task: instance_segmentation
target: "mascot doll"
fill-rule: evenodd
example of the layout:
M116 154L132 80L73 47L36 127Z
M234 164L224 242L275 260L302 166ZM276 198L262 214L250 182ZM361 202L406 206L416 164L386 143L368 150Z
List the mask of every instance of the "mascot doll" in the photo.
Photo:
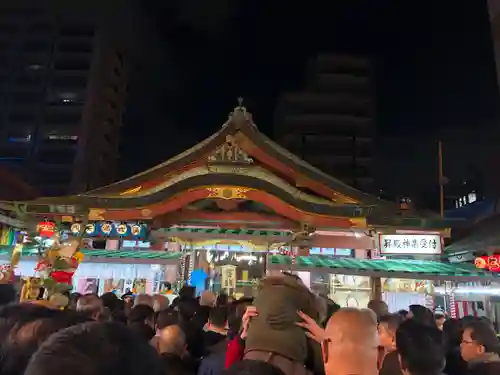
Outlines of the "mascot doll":
M70 237L65 240L61 241L56 237L52 246L46 251L44 255L39 257L37 265L35 269L42 280L42 284L48 291L48 297L51 298L54 294L58 294L72 290L72 281L74 273L83 259L83 254L77 250L79 242L77 238Z

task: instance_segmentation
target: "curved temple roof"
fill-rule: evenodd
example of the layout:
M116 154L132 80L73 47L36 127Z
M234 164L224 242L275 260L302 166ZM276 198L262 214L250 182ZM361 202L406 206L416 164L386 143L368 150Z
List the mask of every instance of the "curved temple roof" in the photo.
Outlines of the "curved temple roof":
M71 196L38 199L24 204L43 206L69 205L108 210L130 209L133 207L138 209L157 204L162 200L173 198L176 194L203 187L230 185L234 187L243 186L272 195L281 199L291 206L314 215L345 216L368 216L379 217L387 221L401 213L399 206L362 192L319 170L286 150L261 133L253 122L251 114L240 104L230 115L219 131L186 151L152 168L128 178L94 190ZM407 218L420 219L421 215L407 211ZM295 186L305 187L314 194L305 193ZM426 227L436 224L426 221ZM399 222L407 219L399 217Z

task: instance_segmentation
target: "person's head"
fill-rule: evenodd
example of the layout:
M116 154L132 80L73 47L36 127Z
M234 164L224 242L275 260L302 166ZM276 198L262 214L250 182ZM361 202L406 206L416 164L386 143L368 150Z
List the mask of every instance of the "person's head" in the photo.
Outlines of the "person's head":
M168 308L170 304L169 299L165 296L160 294L156 294L152 297L153 299L153 308L155 312L159 312L163 310Z
M152 296L148 294L141 294L137 295L134 301L134 307L136 306L143 305L150 306L148 307L154 308L154 301Z
M195 287L185 285L185 286L182 287L179 292L179 297L182 299L193 299L195 298L196 288L193 288Z
M168 309L163 310L158 313L156 319L156 330L160 330L167 327L172 325L176 325L180 324L180 317L178 311L172 308L168 308Z
M200 306L205 306L212 307L214 306L216 301L216 297L214 293L209 291L205 291L201 293L200 300L199 302Z
M446 315L443 309L439 308L436 308L434 312L434 314L436 325L438 328L442 330L445 322L446 320Z
M165 328L164 328L159 331L158 346L158 350L160 354L165 353L179 355L177 356L182 357L186 354L186 339L184 333L178 325L171 325Z
M128 317L128 324L144 324L154 329L154 321L155 313L152 307L148 305L139 304L133 307L130 311Z
M410 305L409 307L409 311L408 318L410 318L422 324L424 324L432 326L436 326L436 323L434 315L432 311L425 307L421 305L415 305Z
M25 371L25 375L50 375L55 374L94 375L116 374L125 375L162 375L164 370L154 349L146 341L137 339L133 332L123 325L109 322L91 322L77 325L60 331L50 336L40 347L32 357Z
M227 306L228 304L228 298L227 294L223 293L220 293L217 297L216 302L216 306L218 307Z
M378 326L379 340L380 346L383 346L387 350L391 350L391 351L396 349L396 344L395 340L396 336L396 332L398 328L402 321L401 315L397 314L391 314L380 317Z
M98 320L103 311L104 308L102 300L98 296L94 294L89 294L79 297L76 308L77 311L85 314L95 320Z
M20 327L27 323L38 319L51 318L60 312L60 311L29 303L23 303L21 304L17 304L7 305L0 309L0 343L5 341L6 338L14 327Z
M396 345L400 360L401 368L404 375L440 375L445 365L445 349L443 343L442 332L435 326L424 324L412 319L409 319L402 323L399 327L396 333Z
M465 361L469 362L487 353L495 353L500 354L500 342L496 336L495 331L487 323L477 320L467 324L463 328L462 339L460 347L462 357Z
M326 375L347 374L377 375L377 367L378 347L377 320L375 314L370 309L340 308L329 320L326 327L326 340L322 343L323 358ZM358 355L362 352L362 356Z
M443 338L446 346L448 350L454 349L459 347L461 343L462 339L462 329L460 323L458 319L451 318L446 320L443 325Z
M389 314L389 311L388 306L384 301L378 300L370 300L368 303L367 308L371 310L376 314L378 320L381 316Z
M228 369L223 372L223 375L252 375L256 374L263 375L285 375L285 373L280 369L270 364L263 361L253 360L247 360L238 361Z
M103 301L103 306L107 308L111 312L112 312L119 308L119 300L115 293L109 292L107 292L101 295L101 297L102 303Z
M16 292L14 286L11 284L0 284L0 306L2 306L6 305L15 301L16 296Z
M400 310L396 313L401 316L402 320L406 320L408 317L409 312L407 310L403 309Z
M1 349L2 360L1 363L1 373L7 375L22 375L31 357L36 351L42 342L46 340L50 335L58 331L71 326L89 321L87 317L72 311L65 311L55 310L52 317L39 318L23 324L19 324L10 331L6 339L2 342Z
M212 309L211 310L209 314L209 324L211 327L220 328L225 328L227 319L227 309L228 308L220 306L222 307L216 307Z

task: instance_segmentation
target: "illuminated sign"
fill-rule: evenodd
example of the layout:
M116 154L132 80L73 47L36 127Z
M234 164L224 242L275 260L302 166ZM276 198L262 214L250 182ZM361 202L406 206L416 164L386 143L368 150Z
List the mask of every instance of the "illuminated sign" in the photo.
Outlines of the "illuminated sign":
M379 249L381 255L389 254L396 255L438 255L442 253L442 244L440 234L379 234Z
M477 257L474 262L476 267L480 269L486 269L492 272L500 272L500 254L496 255L486 256Z

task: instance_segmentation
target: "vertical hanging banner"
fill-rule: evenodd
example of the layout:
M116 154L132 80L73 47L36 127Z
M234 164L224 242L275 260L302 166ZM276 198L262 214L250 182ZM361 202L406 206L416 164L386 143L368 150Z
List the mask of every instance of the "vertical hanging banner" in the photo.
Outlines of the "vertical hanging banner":
M236 288L236 271L237 267L233 265L225 265L221 267L221 286L222 288L227 290Z

